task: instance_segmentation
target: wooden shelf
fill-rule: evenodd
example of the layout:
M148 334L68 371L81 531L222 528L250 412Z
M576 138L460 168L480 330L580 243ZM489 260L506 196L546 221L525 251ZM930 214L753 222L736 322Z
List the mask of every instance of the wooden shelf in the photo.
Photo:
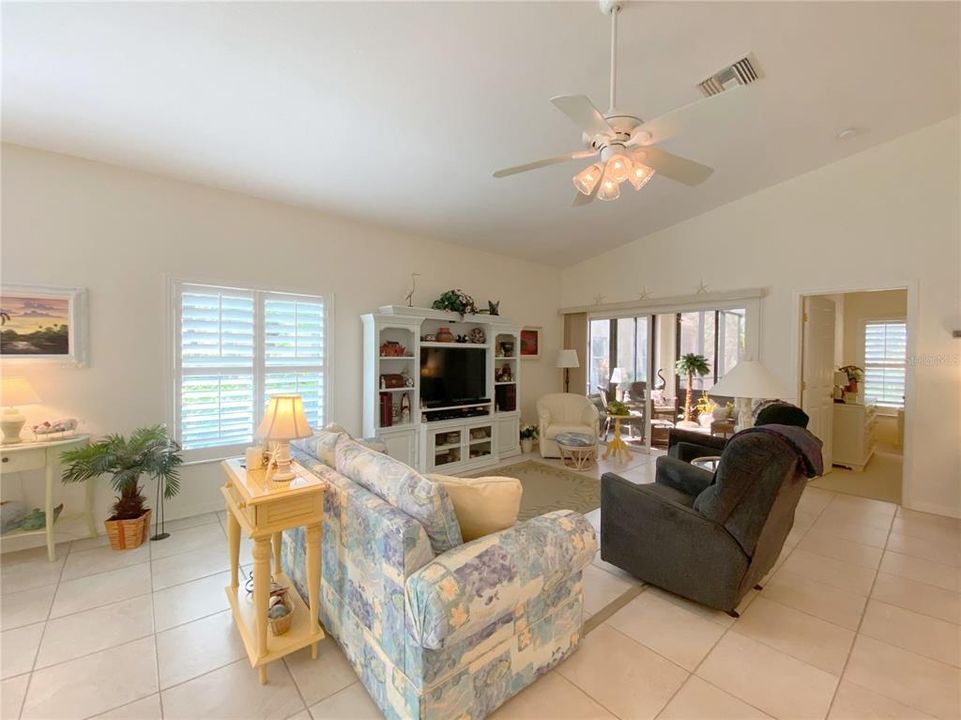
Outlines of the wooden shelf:
M294 605L291 627L284 635L274 636L268 629L267 642L267 653L261 658L257 658L256 639L256 613L254 605L241 584L236 589L228 586L225 590L233 615L234 620L242 638L251 667L258 667L283 657L295 651L324 639L325 635L319 624L316 633L310 632L310 610L286 575L274 573L273 577L274 581L289 588L288 596Z
M453 443L441 445L434 445L434 453L438 452L456 448L459 448L461 445L460 441L456 443Z
M417 358L413 356L379 356L380 361L389 360L414 360Z
M489 400L488 402L451 406L447 406L432 408L423 407L421 411L423 413L429 413L459 409L481 407L485 407L492 404ZM467 420L472 418L462 418ZM478 418L483 416L474 416Z
M380 388L378 392L385 392L389 393L398 392L412 392L417 388L413 387L403 387L401 388Z
M516 384L516 381L496 381L494 386L512 385Z
M468 443L471 445L476 445L485 443L489 443L493 440L489 437L487 438L481 438L474 440L472 440Z
M447 342L431 342L421 341L420 346L423 348L464 348L487 349L491 347L489 344L468 343Z

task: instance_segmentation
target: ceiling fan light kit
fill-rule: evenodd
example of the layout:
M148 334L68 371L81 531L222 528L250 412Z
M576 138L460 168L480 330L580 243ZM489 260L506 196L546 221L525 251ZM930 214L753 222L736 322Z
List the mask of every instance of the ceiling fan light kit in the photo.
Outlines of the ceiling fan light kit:
M706 102L715 102L718 94L731 94L726 85L735 83L718 82L714 93L710 97L672 111L651 121L644 121L639 117L616 110L617 17L624 4L619 0L599 0L600 11L611 16L611 47L610 104L606 114L602 114L585 95L556 96L550 101L583 131L582 139L587 149L496 171L493 176L499 178L576 159L600 156L600 162L595 162L576 173L572 179L577 192L574 202L575 207L589 203L596 197L601 200L614 200L620 197L619 185L626 181L639 191L657 174L689 186L701 184L713 173L714 169L652 146L675 135L679 126L683 128L682 116ZM742 78L742 74L734 74L738 84L753 82L758 76L755 72L750 79Z

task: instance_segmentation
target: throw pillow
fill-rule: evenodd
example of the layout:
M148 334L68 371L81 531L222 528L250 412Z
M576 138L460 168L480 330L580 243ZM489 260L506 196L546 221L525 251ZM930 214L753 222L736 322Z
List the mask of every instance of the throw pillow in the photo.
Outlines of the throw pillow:
M371 450L347 438L342 438L336 445L336 470L340 473L416 520L425 528L435 554L441 554L463 543L460 529L449 495L444 487L427 479L416 471L398 460Z
M464 541L467 542L514 526L519 512L523 489L520 481L516 478L495 476L475 478L461 478L443 475L431 474L427 478L444 486L452 502Z

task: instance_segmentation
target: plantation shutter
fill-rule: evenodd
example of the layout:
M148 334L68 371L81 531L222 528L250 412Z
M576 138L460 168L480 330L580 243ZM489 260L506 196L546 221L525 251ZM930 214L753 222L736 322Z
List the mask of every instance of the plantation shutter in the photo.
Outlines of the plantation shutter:
M316 429L324 426L325 307L322 298L306 299L271 292L264 298L264 332L265 366L264 404L272 393L297 393L302 396L307 420Z
M890 321L878 322L872 321L865 324L864 352L865 364L865 377L864 386L865 402L879 405L897 407L903 406L906 357L906 323L902 321Z
M175 418L176 435L190 459L197 460L235 454L250 444L270 395L277 393L301 393L311 427L322 428L325 418L325 300L318 297L180 283L175 294L176 364Z

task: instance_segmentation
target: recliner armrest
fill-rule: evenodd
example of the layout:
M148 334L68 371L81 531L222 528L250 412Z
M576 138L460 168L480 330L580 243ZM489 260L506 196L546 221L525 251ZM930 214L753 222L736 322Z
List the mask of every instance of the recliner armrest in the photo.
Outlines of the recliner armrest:
M713 483L713 474L706 470L694 466L684 461L668 456L657 457L656 466L655 483L667 485L690 496L696 496Z

